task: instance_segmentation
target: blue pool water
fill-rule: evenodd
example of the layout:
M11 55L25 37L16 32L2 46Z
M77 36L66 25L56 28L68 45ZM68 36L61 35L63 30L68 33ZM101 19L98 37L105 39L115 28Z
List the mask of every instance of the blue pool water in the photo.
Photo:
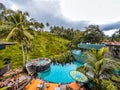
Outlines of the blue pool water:
M69 83L74 81L74 79L69 75L71 74L69 74L71 70L77 70L75 69L79 66L80 66L84 65L78 62L75 62L71 64L67 64L62 66L61 64L57 65L51 64L51 66L49 70L45 72L39 73L38 72L38 76L44 80L49 82L60 83Z
M72 52L71 52L75 60L79 61L81 63L85 63L85 61L87 58L87 56L80 51L82 50L72 50Z
M82 56L82 54L80 50L72 50L72 53L78 55L78 56Z
M42 60L37 63L40 65L42 65L46 63L46 60Z

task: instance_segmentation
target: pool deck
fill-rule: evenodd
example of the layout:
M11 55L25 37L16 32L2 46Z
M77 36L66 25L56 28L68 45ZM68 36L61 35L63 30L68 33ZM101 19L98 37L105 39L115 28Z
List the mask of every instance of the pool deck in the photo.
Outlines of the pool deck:
M72 89L71 88L73 89L71 90L80 90L80 85L79 87L78 83L74 82L69 84L65 84L63 85L52 83L46 82L42 80L38 79L33 79L25 88L25 90L66 90L66 88ZM41 85L45 86L43 87L39 86Z
M37 79L33 79L25 88L25 90L56 90L54 89L59 86L59 84L49 83L47 83L41 80ZM44 85L42 84L46 84L46 86L41 88L40 89L39 85ZM43 88L44 88L45 89L43 89Z

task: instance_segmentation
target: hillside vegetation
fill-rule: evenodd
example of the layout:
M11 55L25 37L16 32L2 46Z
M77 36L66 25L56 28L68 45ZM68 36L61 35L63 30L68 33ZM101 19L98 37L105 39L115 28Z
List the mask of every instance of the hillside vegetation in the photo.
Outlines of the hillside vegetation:
M37 58L50 58L52 56L58 55L67 51L68 51L68 49L67 45L69 42L68 40L61 38L53 34L47 33L48 32L44 32L42 33L37 35L32 42L33 46L33 48L31 52L29 53L29 57L30 59L29 60ZM5 59L3 58L10 57L11 57L12 67L12 68L16 68L17 67L22 66L22 53L20 49L20 45L19 44L15 44L17 45L6 46L6 48L0 51L0 58L1 58L0 62L1 62ZM2 65L1 66L2 68Z

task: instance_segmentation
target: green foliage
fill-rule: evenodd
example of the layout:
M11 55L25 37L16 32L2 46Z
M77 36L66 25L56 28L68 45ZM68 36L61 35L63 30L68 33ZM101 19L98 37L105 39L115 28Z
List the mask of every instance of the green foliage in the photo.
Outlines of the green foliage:
M83 65L85 66L77 68L77 70L81 71L88 76L89 79L93 81L94 85L94 89L92 90L104 90L108 89L109 90L108 88L110 88L110 87L114 89L115 85L114 87L113 83L109 83L111 84L105 89L102 89L103 86L104 88L104 84L101 84L101 80L102 81L106 79L110 79L112 77L110 76L114 74L115 67L116 68L118 69L119 65L117 61L113 60L113 58L108 58L104 55L107 53L107 48L104 47L97 51L98 50L93 49L87 52L86 53L87 57L86 64ZM88 73L92 74L92 78L89 74L86 73ZM106 77L103 77L104 76Z
M0 68L4 67L5 66L4 62L5 64L4 60L0 60Z
M103 30L100 30L98 25L88 25L90 26L86 27L86 31L85 29L83 36L84 42L98 43L102 41L103 40L105 35L104 34L102 31Z
M56 64L63 64L64 66L64 64L73 62L74 58L73 60L73 56L72 56L70 51L69 51L65 53L60 55L56 55L53 57L51 57L51 61Z
M52 56L59 55L67 51L68 49L67 45L69 42L69 41L64 39L52 34L45 32L41 33L39 36L39 34L35 37L33 41L31 41L33 45L33 49L30 53L29 51L29 55L30 59L29 60L36 58L50 58ZM20 49L20 45L18 44L16 45L6 46L6 49L0 50L0 54L1 52L0 57L2 61L5 58L10 56L11 57L12 67L12 68L16 68L22 65L22 53Z
M18 67L22 65L22 54L20 48L19 50L19 45L13 45L11 46L6 46L6 48L2 50L0 50L1 55L0 53L1 60L3 60L7 57L11 57L12 67L13 68L14 68ZM3 63L3 65L4 65L4 64Z
M120 76L118 76L112 75L111 79L115 81L116 81L120 82Z
M79 31L80 30L76 30L75 32L74 30L74 35L72 40L71 41L71 49L73 49L78 48L78 44L81 42L83 42L82 36L83 38L83 32Z
M73 36L75 36L81 31L79 30L75 30L72 28L65 28L62 26L63 27L56 26L49 28L52 30L50 32L55 34L56 35L57 35L66 39L71 40L76 37Z
M110 80L102 80L102 87L103 85L102 89L105 90L118 90L113 84Z
M18 11L8 10L10 9L6 9L1 12L4 19L1 20L8 23L5 23L5 25L7 25L12 26L7 30L2 30L2 33L0 34L4 34L1 36L5 37L3 36L8 36L6 37L6 41L7 41L11 39L16 40L19 44L20 42L22 50L23 62L23 67L25 64L25 59L24 50L24 46L22 45L26 44L27 45L29 41L30 43L31 39L32 41L34 37L33 36L31 33L31 31L34 32L33 29L30 28L30 26L34 25L30 23L27 19L27 18L29 15L27 12L23 13L23 12L19 10Z
M45 32L41 33L41 35L39 35L36 37L35 38L33 41L34 48L37 48L32 51L34 54L34 56L30 54L31 56L31 58L46 57L47 56L48 57L58 54L60 54L66 51L67 49L67 47L66 46L69 41L61 38L55 35L47 33L48 32Z
M118 41L119 43L120 39L120 29L114 33L111 38L113 42L114 41Z
M2 87L4 88L0 88L0 90L7 90L8 87Z
M68 28L64 28L62 25L62 27L56 26L52 27L51 26L51 31L50 32L63 38L67 39L71 41L68 45L69 49L73 49L77 48L77 44L80 42L82 42L82 37L81 39L82 35L82 32L79 30L75 30L71 28L72 29Z
M120 76L118 76L112 75L111 80L113 82L114 86L118 87L117 88L117 90L120 90Z

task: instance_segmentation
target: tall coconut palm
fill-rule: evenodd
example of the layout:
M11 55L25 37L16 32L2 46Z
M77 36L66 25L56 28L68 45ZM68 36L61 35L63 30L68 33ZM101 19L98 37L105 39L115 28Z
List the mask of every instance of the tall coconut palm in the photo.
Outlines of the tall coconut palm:
M107 48L103 48L98 51L94 49L91 50L86 53L88 59L86 61L86 65L85 63L83 67L79 67L77 70L82 72L86 74L90 80L92 80L94 83L94 90L103 90L101 84L102 86L101 82L105 79L110 79L112 74L114 74L114 69L118 68L119 67L118 63L114 60L111 59L105 56L107 56L105 53L107 52ZM93 75L90 75L91 74Z
M48 27L51 25L47 22L46 25Z
M11 13L7 14L9 15L4 15L6 19L6 20L9 24L11 27L9 30L9 32L7 36L6 40L10 40L8 39L12 38L18 41L21 45L23 58L23 67L25 65L25 61L24 50L24 46L25 40L30 41L32 38L33 40L33 37L30 32L31 32L30 29L31 31L29 24L29 22L27 20L27 16L29 16L29 14L27 12L23 13L23 12L18 10L18 11L15 12L15 11Z
M42 33L44 26L44 24L37 21L33 18L31 18L30 21L33 26L34 30L39 31L41 31Z

